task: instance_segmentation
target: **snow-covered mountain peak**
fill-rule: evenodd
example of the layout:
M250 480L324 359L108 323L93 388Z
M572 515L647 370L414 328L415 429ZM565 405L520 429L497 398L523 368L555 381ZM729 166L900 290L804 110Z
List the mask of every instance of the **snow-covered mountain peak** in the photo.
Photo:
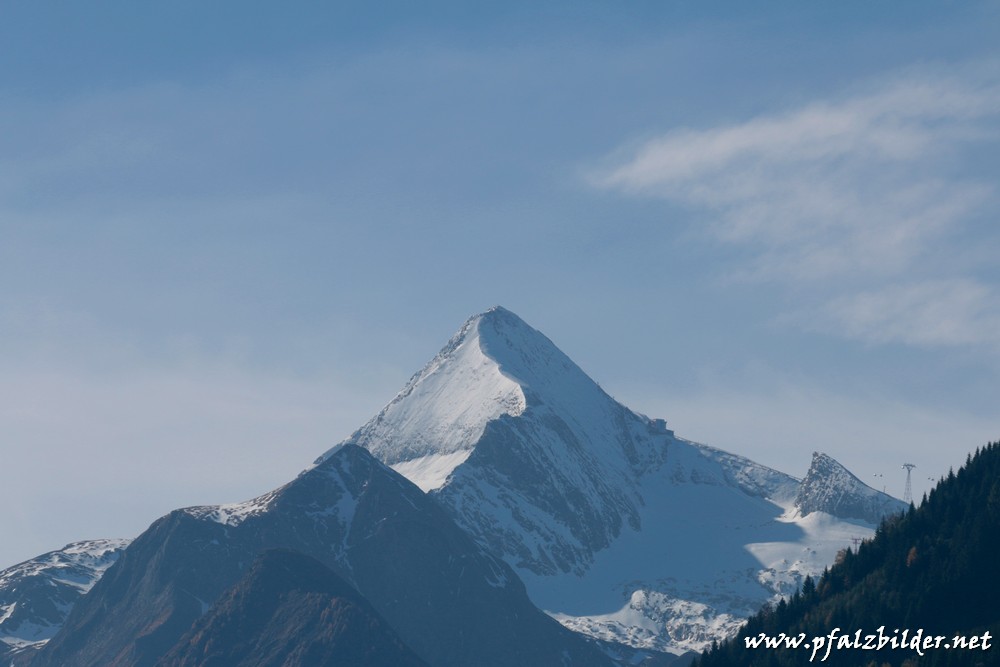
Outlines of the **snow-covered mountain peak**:
M613 399L545 336L505 308L497 307L472 317L382 411L344 442L359 446L433 496L479 544L514 567L526 583L534 602L568 626L595 636L640 647L679 651L704 648L715 633L732 630L761 603L790 593L806 574L818 574L849 539L870 530L854 518L879 515L895 501L864 486L832 459L819 455L805 482L731 453L676 437L663 420L641 416ZM319 459L329 462L336 448Z
M427 492L442 487L454 469L464 463L481 439L487 426L505 416L518 417L530 409L541 414L558 415L571 429L583 435L600 433L599 440L615 448L620 438L605 427L609 424L619 425L624 410L548 339L506 308L496 306L469 319L428 364L414 376L387 406L345 441L365 448ZM333 449L319 458L317 463L329 457ZM611 458L620 458L620 453L613 453Z
M474 317L469 321L477 328L481 348L484 354L498 364L505 375L516 382L529 393L529 403L533 397L543 401L553 392L571 387L597 392L605 396L596 384L546 336L529 325L516 315L500 306L496 306L484 313Z
M520 385L502 372L497 361L484 352L480 332L485 321L493 339L513 335L512 319L519 321L511 312L498 308L469 319L434 358L416 374L388 405L346 441L366 448L389 466L404 462L408 467L404 473L426 490L439 486L455 466L463 462L489 422L505 414L518 415L525 409L525 396ZM317 463L329 457L335 448L322 455Z
M859 520L875 526L888 514L905 510L906 505L902 501L870 487L855 476L836 460L824 453L814 452L809 471L799 487L794 507L801 516L820 511L842 518Z
M590 441L588 451L600 458L605 465L617 466L634 452L623 452L622 445L632 440L631 435L623 433L635 429L643 432L665 430L656 428L649 419L633 413L610 396L546 336L526 323L513 313L498 306L471 319L477 329L480 348L485 356L495 362L503 376L516 383L524 397L524 406L520 412L507 412L514 417L530 411L536 419L559 418L579 438Z
M863 484L862 482L835 459L824 452L813 451L810 468L807 474L807 479L811 476L815 478L838 478L838 481L849 484Z
M520 536L512 538L499 553L519 553L516 561L545 571L581 569L594 551L609 543L625 524L635 525L641 499L637 494L637 475L661 462L673 437L662 421L653 421L631 412L608 395L546 337L511 312L499 306L470 318L437 354L382 411L344 442L362 447L427 492L443 493L447 486L455 503L473 503L492 525L515 525L531 534L529 546ZM480 539L482 531L458 516L460 523ZM486 487L506 499L480 497ZM318 459L320 463L331 456L332 450Z

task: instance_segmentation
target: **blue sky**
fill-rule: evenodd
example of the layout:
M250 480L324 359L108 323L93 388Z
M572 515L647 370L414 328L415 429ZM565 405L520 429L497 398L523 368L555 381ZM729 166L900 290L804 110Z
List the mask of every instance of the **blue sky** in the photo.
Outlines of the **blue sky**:
M635 410L667 418L680 435L734 451L800 476L813 450L827 451L867 480L901 496L904 461L912 461L917 495L977 446L1000 436L1000 234L997 217L1000 176L1000 4L995 2L507 3L492 8L461 3L173 3L152 8L124 2L7 4L0 25L0 377L0 428L6 481L0 489L0 566L78 539L133 535L174 506L242 500L281 484L375 413L470 315L501 303L547 334L610 392Z

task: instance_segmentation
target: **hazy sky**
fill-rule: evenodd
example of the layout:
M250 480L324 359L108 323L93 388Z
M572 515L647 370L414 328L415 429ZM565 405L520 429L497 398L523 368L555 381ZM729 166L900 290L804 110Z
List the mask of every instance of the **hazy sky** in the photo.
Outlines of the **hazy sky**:
M134 536L160 515L178 506L242 500L282 484L373 415L470 315L501 303L545 333L610 393L640 412L666 418L679 435L725 448L801 477L814 450L827 451L866 481L902 496L905 462L913 462L916 495L1000 431L1000 2L873 2L386 3L124 2L4 3L0 10L0 498L0 567L83 538Z

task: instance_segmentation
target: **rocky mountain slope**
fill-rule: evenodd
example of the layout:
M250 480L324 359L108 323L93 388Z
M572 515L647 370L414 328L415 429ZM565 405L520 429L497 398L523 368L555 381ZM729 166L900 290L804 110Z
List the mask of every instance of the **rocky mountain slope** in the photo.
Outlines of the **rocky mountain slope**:
M106 539L77 542L0 571L0 657L12 652L37 648L53 637L62 626L70 610L116 560L130 541Z
M678 653L705 648L714 638L731 633L764 602L790 593L805 575L819 573L852 538L870 535L879 515L904 508L901 502L866 487L827 456L820 458L804 482L736 455L676 437L664 422L632 412L609 396L545 336L499 306L471 319L383 410L344 442L363 447L441 502L458 524L491 552L505 559L523 578L533 601L567 626L603 639Z
M240 580L261 552L279 547L312 556L356 589L418 657L435 666L611 665L611 661L591 643L559 625L531 604L519 579L503 561L487 553L455 525L439 504L359 447L345 444L285 486L246 503L180 509L158 520L123 552L119 561L72 610L62 631L33 658L31 667L68 667L99 664L105 667L146 667L158 663L229 588Z
M816 512L823 512L847 519L854 519L870 524L876 524L887 514L901 511L900 501L867 486L834 459L822 453L814 452L810 468L799 487L795 501L795 508L803 516Z
M317 665L382 665L396 667L428 667L403 642L376 610L347 583L315 559L293 551L271 550L263 553L240 581L220 598L157 666L162 667L307 667Z

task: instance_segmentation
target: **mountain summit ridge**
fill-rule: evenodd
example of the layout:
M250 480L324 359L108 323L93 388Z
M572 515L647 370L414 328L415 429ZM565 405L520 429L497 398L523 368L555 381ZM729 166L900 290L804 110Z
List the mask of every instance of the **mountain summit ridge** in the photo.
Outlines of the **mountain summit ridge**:
M541 572L582 571L594 551L608 545L626 524L637 526L640 499L636 493L635 470L642 458L659 459L663 448L650 435L666 436L665 430L657 434L651 423L618 404L565 355L553 342L509 310L498 306L468 319L443 348L382 411L344 442L364 447L423 489L470 508L479 518L472 520L464 513L454 515L461 525L492 549L530 570ZM508 530L512 505L517 531Z
M468 319L436 356L377 415L343 442L362 446L440 501L460 526L519 571L534 602L573 629L642 647L679 651L702 648L713 639L710 628L734 627L761 603L787 593L807 574L818 574L859 529L856 516L835 516L847 508L835 503L794 505L804 481L731 453L677 437L661 419L651 419L629 409L611 397L549 339L506 308L496 307ZM720 555L709 558L723 578L732 577L733 594L720 600L705 578L711 576L703 566L675 553L678 543L709 544ZM659 564L624 550L627 543L634 552L662 551ZM682 520L685 514L699 517L704 525L695 529ZM581 600L580 587L594 589L590 601ZM856 477L836 476L829 488ZM736 522L724 530L712 526L720 522Z
M410 379L399 393L372 419L356 431L344 442L363 446L389 465L426 456L454 456L459 461L463 452L468 452L487 422L504 414L520 414L525 408L526 399L520 386L500 371L500 365L484 353L479 340L479 323L483 318L512 316L510 312L497 306L485 313L469 318L438 354ZM405 442L389 442L387 433L406 433ZM333 447L316 460L317 464L326 459L337 447ZM459 372L449 373L456 365ZM426 484L416 483L427 491Z
M804 516L817 511L821 511L840 517L859 520L876 525L882 517L893 511L898 511L900 501L865 484L845 467L827 454L814 452L810 467L799 488L795 501L795 509Z

